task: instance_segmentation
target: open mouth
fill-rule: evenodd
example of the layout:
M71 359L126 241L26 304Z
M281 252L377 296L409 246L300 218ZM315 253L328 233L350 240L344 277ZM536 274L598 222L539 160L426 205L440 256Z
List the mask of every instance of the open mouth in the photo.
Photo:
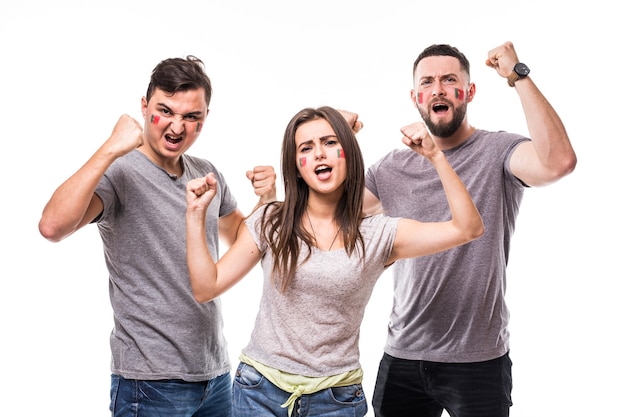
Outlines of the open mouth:
M319 176L320 175L327 173L330 173L332 170L332 168L326 165L321 165L315 168L315 174Z
M182 137L178 136L176 137L169 135L165 135L165 138L167 142L174 144L176 144L182 141Z
M449 109L449 105L445 103L437 103L432 106L432 110L436 113L444 113L448 111Z

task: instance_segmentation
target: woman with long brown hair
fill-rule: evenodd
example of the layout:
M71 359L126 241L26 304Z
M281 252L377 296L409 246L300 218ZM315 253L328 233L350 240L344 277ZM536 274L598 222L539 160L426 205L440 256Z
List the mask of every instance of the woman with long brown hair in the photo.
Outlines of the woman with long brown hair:
M356 137L341 113L330 107L304 108L292 118L285 131L282 147L282 169L285 191L284 201L266 204L246 219L235 242L219 261L212 259L205 241L204 231L207 208L219 186L212 174L190 181L187 186L187 259L193 293L198 302L209 302L239 282L260 260L264 274L264 284L260 307L249 345L243 349L233 385L234 416L291 416L294 409L307 415L364 416L368 409L362 386L362 372L359 360L359 331L365 308L378 277L398 259L428 255L464 244L481 236L483 232L482 220L467 190L420 122L402 129L404 143L431 161L444 185L450 208L450 221L435 223L363 214L364 162Z

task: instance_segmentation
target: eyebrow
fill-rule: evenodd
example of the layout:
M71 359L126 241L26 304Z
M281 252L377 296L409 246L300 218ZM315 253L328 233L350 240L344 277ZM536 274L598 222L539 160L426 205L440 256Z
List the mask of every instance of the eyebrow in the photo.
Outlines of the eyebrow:
M322 142L327 140L330 138L335 138L336 140L337 136L334 134L330 134L328 135L322 136L318 138ZM298 148L302 147L301 146L310 144L314 142L316 138L312 138L314 139L310 139L303 142L298 145Z
M446 73L448 74L444 74L437 76L431 75L423 76L419 79L422 80L427 80L439 78L439 79L443 79L451 77L458 78L460 76L455 73Z
M164 108L170 111L170 112L174 114L178 114L179 113L175 113L170 107L163 103L159 103L156 103L157 108L158 107ZM195 116L202 115L202 112L200 111L193 111L183 114L180 115L184 116L188 116L192 115Z

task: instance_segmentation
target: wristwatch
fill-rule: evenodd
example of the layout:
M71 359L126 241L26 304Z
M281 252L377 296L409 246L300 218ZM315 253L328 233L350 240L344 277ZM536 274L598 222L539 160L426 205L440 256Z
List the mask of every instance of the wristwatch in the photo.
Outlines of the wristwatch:
M525 77L529 74L530 70L526 64L522 63L517 63L514 67L512 72L511 73L508 77L508 82L509 86L513 87L516 81Z

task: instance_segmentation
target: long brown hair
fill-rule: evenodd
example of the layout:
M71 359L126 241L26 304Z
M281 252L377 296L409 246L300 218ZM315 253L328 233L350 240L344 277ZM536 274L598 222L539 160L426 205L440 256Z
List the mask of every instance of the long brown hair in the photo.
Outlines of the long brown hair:
M261 226L262 233L272 252L274 264L272 278L281 280L281 290L284 292L295 275L300 251L301 241L305 243L309 251L303 262L307 261L311 254L311 247L315 244L313 236L305 230L301 222L308 202L309 187L303 179L299 177L296 162L296 151L295 138L296 130L304 123L318 119L323 119L328 121L343 148L346 161L347 174L344 185L344 191L335 209L334 220L340 227L346 252L351 255L360 247L360 257L364 252L364 243L359 228L362 218L362 210L364 187L364 163L361 151L354 133L342 115L332 107L325 106L317 108L306 108L298 112L291 120L285 130L282 148L282 172L285 190L285 202L274 202L266 207ZM270 206L275 206L274 210L267 211Z

